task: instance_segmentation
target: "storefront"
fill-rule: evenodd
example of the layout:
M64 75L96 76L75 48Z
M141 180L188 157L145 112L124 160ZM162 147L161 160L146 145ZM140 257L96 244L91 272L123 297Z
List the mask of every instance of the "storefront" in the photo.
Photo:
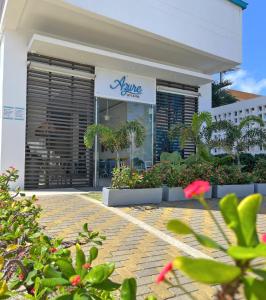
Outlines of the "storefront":
M113 128L117 128L128 121L136 120L145 127L145 139L143 145L138 148L134 146L119 153L122 162L127 165L132 160L135 168L144 169L150 168L159 158L162 151L180 151L178 141L169 141L167 134L170 127L178 122L190 122L193 114L197 109L198 88L136 74L80 64L50 57L30 54L28 60L27 100L26 123L25 176L25 189L89 186L102 186L110 184L110 180L115 163L115 154L106 150L97 140L93 150L88 150L84 148L83 138L86 127L91 124L101 124ZM181 153L185 157L194 151L194 145L189 145Z
M108 184L114 163L114 154L107 151L99 144L92 150L85 149L83 139L84 132L88 125L97 123L115 127L120 123L130 120L138 120L146 129L146 138L142 147L124 151L120 154L126 164L130 159L138 163L138 168L147 168L159 160L162 151L180 151L178 141L169 141L167 133L170 127L178 122L190 124L194 111L210 111L212 99L211 83L214 74L233 68L241 63L242 11L247 5L242 1L213 0L199 1L142 1L140 7L138 1L48 0L8 0L1 3L0 9L1 27L0 52L0 168L3 173L10 165L19 170L19 179L11 186L29 189L91 186ZM185 157L194 152L194 146L190 143L180 153Z

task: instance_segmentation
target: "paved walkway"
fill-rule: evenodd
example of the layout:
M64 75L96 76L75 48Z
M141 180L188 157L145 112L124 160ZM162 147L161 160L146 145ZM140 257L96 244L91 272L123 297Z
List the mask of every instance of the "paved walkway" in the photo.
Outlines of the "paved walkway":
M121 208L106 208L99 202L83 195L71 194L73 195L44 195L39 197L43 212L41 221L46 228L49 234L70 239L74 239L84 223L88 223L90 227L105 234L107 239L100 251L97 263L106 262L116 262L116 270L112 279L121 282L123 278L135 276L138 282L138 299L144 299L148 295L152 294L161 299L178 299L182 300L189 299L181 290L169 287L165 284L158 285L154 283L155 277L166 263L179 255L208 256L224 261L228 260L223 254L217 251L205 251L192 237L172 236L165 228L167 221L177 217L187 222L192 226L200 230L205 234L210 234L223 243L222 239L216 229L211 223L207 213L198 206L197 202L192 201L179 203L162 204L158 206L152 206ZM184 288L194 294L197 299L208 300L213 292L211 288L194 283L177 272L178 277ZM265 216L259 215L259 226L261 230L265 230L266 221ZM212 202L214 213L218 215L215 202Z

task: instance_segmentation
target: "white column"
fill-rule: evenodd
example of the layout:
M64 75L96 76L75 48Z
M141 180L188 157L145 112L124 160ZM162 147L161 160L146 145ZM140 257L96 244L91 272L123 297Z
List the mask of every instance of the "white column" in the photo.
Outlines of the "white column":
M0 168L2 172L11 165L18 169L20 178L15 185L24 188L25 159L25 140L26 118L26 93L27 71L27 41L21 33L11 31L4 33L1 41L0 64L0 106L1 110L0 115L0 141L1 145L0 158Z
M199 90L199 92L201 95L199 98L198 106L198 110L199 112L206 111L211 112L212 104L212 84L210 83L208 84L202 85Z

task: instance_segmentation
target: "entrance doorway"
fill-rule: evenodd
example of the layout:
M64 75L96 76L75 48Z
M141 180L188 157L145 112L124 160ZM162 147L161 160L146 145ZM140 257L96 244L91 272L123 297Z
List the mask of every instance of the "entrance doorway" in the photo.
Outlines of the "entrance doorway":
M120 151L119 155L121 160L121 164L129 166L131 159L134 169L143 170L151 167L153 163L154 114L154 109L153 105L108 99L98 98L96 101L97 108L96 110L98 115L97 119L97 123L113 128L117 128L129 121L136 120L145 127L145 139L143 145L138 148L133 144L132 148ZM112 172L116 165L116 154L106 150L99 142L96 148L97 153L96 166L97 171L96 174L96 185L101 186L109 186L111 182Z

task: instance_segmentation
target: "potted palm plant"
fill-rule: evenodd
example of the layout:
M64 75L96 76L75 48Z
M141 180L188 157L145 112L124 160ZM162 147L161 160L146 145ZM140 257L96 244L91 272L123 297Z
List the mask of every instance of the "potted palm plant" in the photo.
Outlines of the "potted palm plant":
M94 144L96 135L98 138L100 143L107 149L116 153L117 168L113 170L112 187L103 187L103 203L108 206L120 206L146 204L156 204L162 201L162 190L160 178L160 174L152 169L144 172L141 174L133 170L133 145L139 147L143 144L145 136L145 129L138 121L129 121L115 129L100 124L89 125L84 136L84 143L87 148L92 148ZM130 148L130 167L124 166L121 167L119 153L119 151Z
M178 139L180 143L180 149L184 149L188 142L192 142L195 146L196 151L196 155L197 159L209 157L209 150L207 145L205 142L206 136L205 136L208 131L203 129L208 128L212 125L212 115L208 112L203 112L199 113L194 113L191 124L178 123L172 127L169 131L169 136L170 140Z
M202 166L199 167L199 163L204 159L209 159L210 155L209 150L205 141L206 138L205 135L208 131L202 130L205 128L211 126L212 122L212 117L210 113L206 112L199 113L194 113L191 124L187 124L179 123L175 124L169 131L169 136L170 140L178 139L180 144L180 148L184 149L187 143L191 142L195 145L196 153L189 159L191 160L195 159L195 165L187 166L185 160L181 166L181 159L177 160L177 163L172 164L172 169L167 176L165 181L166 187L164 187L163 200L166 201L171 201L184 200L186 199L184 195L183 188L184 187L194 180L199 179L207 174L198 174ZM161 161L163 163L165 155L161 155ZM207 197L211 198L211 191L209 191ZM206 179L206 177L202 179Z
M131 157L131 167L132 165L132 144L135 143L136 147L142 146L145 136L145 130L143 126L139 122L135 121L129 121L117 128L113 128L100 124L94 124L88 126L84 136L84 143L87 149L91 149L94 144L96 135L99 139L99 142L107 149L111 151L116 153L116 158L117 168L121 167L120 166L120 159L119 152L126 149L130 148Z

